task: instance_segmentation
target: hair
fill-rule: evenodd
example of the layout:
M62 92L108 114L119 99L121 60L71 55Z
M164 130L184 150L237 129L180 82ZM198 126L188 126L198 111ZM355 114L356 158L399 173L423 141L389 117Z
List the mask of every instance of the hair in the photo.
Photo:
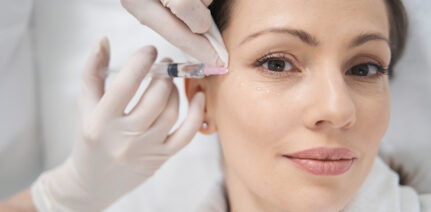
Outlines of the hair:
M388 11L390 28L390 38L391 60L390 64L388 68L389 79L392 79L394 77L394 73L393 69L403 54L406 45L408 34L408 18L406 10L404 5L401 0L385 0ZM231 10L233 6L233 0L214 0L209 7L213 18L221 33L228 26Z

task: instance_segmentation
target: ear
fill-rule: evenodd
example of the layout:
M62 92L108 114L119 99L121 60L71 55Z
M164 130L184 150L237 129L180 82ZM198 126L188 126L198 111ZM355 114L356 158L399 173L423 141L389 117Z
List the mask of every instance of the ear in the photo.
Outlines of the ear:
M205 95L204 117L204 121L199 131L200 133L209 135L214 133L217 131L216 128L215 124L213 120L208 112L208 102L209 94L207 88L207 81L204 79L190 78L186 78L184 83L185 87L185 91L188 101L190 102L194 95L198 92L203 92Z

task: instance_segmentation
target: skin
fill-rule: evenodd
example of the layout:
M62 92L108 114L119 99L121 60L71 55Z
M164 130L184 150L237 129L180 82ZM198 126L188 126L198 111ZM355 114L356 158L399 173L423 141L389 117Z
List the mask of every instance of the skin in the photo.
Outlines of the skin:
M30 189L27 189L23 191L0 202L0 211L5 212L37 212L37 211L32 201Z
M388 126L390 114L390 99L387 75L376 75L374 71L362 78L348 71L353 67L368 62L380 64L384 68L389 66L391 57L388 43L382 39L372 39L352 48L351 42L359 35L366 33L377 33L383 38L389 39L389 25L386 5L383 0L354 0L350 1L328 0L256 0L251 3L245 0L235 0L228 26L222 33L229 55L229 73L221 76L214 76L203 79L186 79L186 91L189 98L199 91L203 91L206 96L205 120L209 127L200 131L206 134L218 133L223 154L228 195L232 211L340 211L346 206L360 187L369 173L375 159L380 142ZM349 149L358 155L349 171L341 175L333 176L317 176L304 171L292 165L283 155L315 147L343 147ZM265 65L252 65L267 54L285 57L283 61L294 67L281 73L270 72ZM306 44L297 37L283 31L263 33L247 39L250 35L271 28L292 28L306 31L318 41L313 45Z

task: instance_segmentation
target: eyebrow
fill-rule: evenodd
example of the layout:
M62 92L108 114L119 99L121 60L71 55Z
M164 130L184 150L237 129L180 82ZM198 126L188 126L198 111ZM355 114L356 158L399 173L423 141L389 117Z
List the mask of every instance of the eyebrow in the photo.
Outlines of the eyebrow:
M303 30L297 29L288 28L284 28L274 27L276 28L271 28L260 31L252 34L248 36L242 41L241 41L239 45L243 45L245 43L262 35L270 33L273 33L288 34L298 38L303 42L311 46L318 46L319 42L316 37L312 36L311 34ZM390 47L390 43L388 39L384 36L379 33L361 33L361 34L354 38L351 43L350 42L349 48L353 48L354 47L359 46L369 41L376 40L381 40L385 41Z

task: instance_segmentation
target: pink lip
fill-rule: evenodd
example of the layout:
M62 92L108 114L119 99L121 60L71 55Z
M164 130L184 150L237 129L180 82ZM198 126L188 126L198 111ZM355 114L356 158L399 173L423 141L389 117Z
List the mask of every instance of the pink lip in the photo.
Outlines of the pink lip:
M355 153L350 150L346 148L331 148L321 147L319 148L314 148L285 155L282 155L286 158L295 165L295 166L312 174L317 175L329 176L340 175L348 171L351 167L354 161L358 157Z

